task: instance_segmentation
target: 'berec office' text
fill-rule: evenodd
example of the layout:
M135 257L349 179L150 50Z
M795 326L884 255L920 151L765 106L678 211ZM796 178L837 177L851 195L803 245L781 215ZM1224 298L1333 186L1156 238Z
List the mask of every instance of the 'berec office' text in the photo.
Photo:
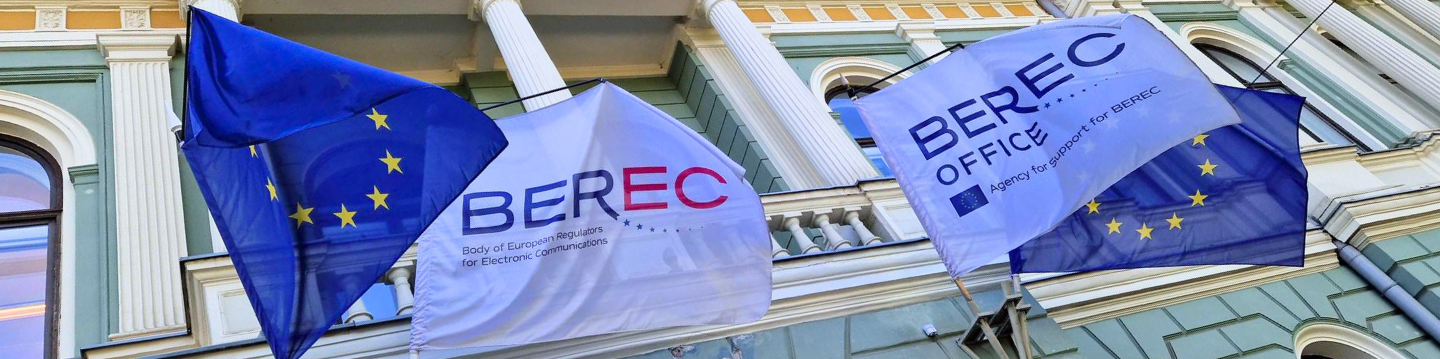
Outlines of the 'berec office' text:
M941 184L950 185L958 182L962 168L966 176L973 174L973 168L982 162L987 166L994 164L998 156L1013 156L1015 152L1028 151L1044 144L1048 136L1047 131L1034 122L1027 128L1006 129L997 135L991 132L1011 123L1005 113L1024 114L1040 111L1033 103L1060 85L1075 78L1074 73L1067 70L1067 63L1058 59L1054 53L1047 53L1015 72L1015 76L1028 92L1031 105L1022 105L1021 94L1014 86L1005 86L975 98L967 99L947 109L948 117L967 139L974 139L982 134L991 133L981 144L960 154L954 159L960 164L948 163L937 169L936 178ZM909 128L910 136L927 161L945 153L959 144L959 136L944 116L933 116ZM1101 32L1084 36L1071 43L1064 57L1068 64L1084 68L1096 67L1113 60L1123 52L1125 44L1121 41L1100 58L1088 59L1078 53L1084 47L1105 46L1093 41L1115 37L1114 33Z

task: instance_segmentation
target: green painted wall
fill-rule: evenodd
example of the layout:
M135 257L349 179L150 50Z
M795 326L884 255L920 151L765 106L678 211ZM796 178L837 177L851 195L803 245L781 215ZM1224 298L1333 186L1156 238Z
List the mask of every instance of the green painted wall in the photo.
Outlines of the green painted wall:
M1342 268L1249 288L1081 326L1068 331L1069 337L1076 342L1085 358L1287 358L1294 359L1294 332L1310 323L1327 323L1341 325L1372 336L1418 358L1440 358L1440 348L1351 270Z
M774 168L768 157L719 88L710 74L682 44L677 48L666 76L629 79L615 79L610 82L634 94L685 124L711 141L737 163L745 167L747 179L759 194L790 190L789 186ZM477 105L484 107L510 100L518 97L514 87L503 72L465 74L462 86ZM487 111L495 119L521 113L525 110L519 102ZM592 86L587 85L572 89L574 93L582 92Z
M741 349L744 358L777 359L866 359L877 358L966 359L966 355L956 343L974 317L962 298L954 297L940 300L787 326L745 335L696 343L681 357L686 358L729 358L732 341ZM1027 317L1031 327L1032 346L1039 358L1084 358L1062 329L1027 295L1026 300L1033 308ZM981 308L996 308L1003 295L996 291L974 293ZM667 347L632 358L639 359L673 359ZM997 357L987 344L969 346L982 359L992 359ZM926 337L920 328L927 324L934 324L939 335L933 339ZM1006 345L1008 358L1017 358L1012 345Z
M1440 230L1433 230L1412 235L1378 241L1361 250L1363 254L1383 270L1411 295L1416 297L1419 302L1433 313L1440 315Z
M911 45L892 32L880 33L836 34L782 35L773 35L770 39L802 81L808 83L814 70L820 63L834 58L856 56L869 58L885 62L900 68L908 66L924 57L911 53Z
M76 283L64 290L74 290L76 301L76 314L74 318L60 318L74 322L76 329L76 348L103 342L110 333L118 329L114 201L111 117L108 68L101 54L95 49L78 50L8 51L0 53L0 89L17 92L35 97L60 107L81 121L95 141L97 165L68 168L75 191Z

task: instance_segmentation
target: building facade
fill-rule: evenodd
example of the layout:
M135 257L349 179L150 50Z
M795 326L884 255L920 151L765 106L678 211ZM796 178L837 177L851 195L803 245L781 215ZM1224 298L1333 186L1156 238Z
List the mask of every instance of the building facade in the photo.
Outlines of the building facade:
M442 86L482 107L596 77L607 78L692 127L742 165L762 200L774 241L774 302L764 319L745 325L662 329L485 350L419 354L423 357L850 358L981 358L1018 357L1013 337L996 342L968 340L976 313L962 300L845 94L847 87L873 83L918 61L922 64L876 85L880 88L920 71L950 46L1061 18L1126 13L1145 18L1168 36L1216 83L1306 96L1301 137L1310 178L1309 223L1304 267L1212 266L1021 276L1032 355L1047 358L1440 358L1440 341L1420 329L1440 314L1440 108L1440 5L1427 0L1085 0L912 1L908 0L423 0L400 2L373 0L0 0L0 354L15 358L268 357L255 317L172 134L170 114L182 107L186 7L191 5L311 46ZM408 358L414 254L401 259L309 353L308 357ZM962 278L985 312L1005 299L1009 265L999 260ZM496 119L565 100L571 93L563 91L488 111Z

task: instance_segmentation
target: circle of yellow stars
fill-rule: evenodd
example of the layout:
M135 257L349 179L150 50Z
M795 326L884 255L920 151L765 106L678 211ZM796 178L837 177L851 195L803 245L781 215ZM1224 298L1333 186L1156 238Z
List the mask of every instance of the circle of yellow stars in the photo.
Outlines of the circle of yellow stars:
M311 216L315 208L304 206L300 201L295 204L295 211L287 217L294 220L297 229L306 224L315 225ZM396 157L387 149L384 156L377 159L385 165L387 174L404 174L401 165L402 157ZM351 227L357 227L354 217L358 212L350 210L345 203L340 203L340 211L331 213L340 221L340 228ZM372 186L372 192L364 195L372 201L372 210L378 210L382 208L389 210L388 201L389 193L382 192L377 186ZM388 115L379 113L377 109L372 108L371 114L364 115L374 122L375 131L387 130L393 131L388 124ZM272 202L278 201L277 189L272 179L267 177L265 186ZM248 148L252 157L259 157L256 147L252 145Z
M1220 165L1212 163L1208 157L1204 163L1196 166L1200 168L1200 176L1215 176L1215 169ZM1185 218L1178 216L1178 212L1172 212L1172 217L1164 219L1168 224L1167 230L1183 229L1182 225ZM1142 222L1141 227L1136 230L1140 239L1153 239L1153 231L1160 227L1149 227L1147 223ZM1117 217L1113 217L1106 225L1107 229L1106 235L1123 233L1121 229L1123 222L1118 221ZM1192 201L1191 207L1205 206L1205 199L1209 197L1197 189L1194 194L1188 196ZM1206 139L1211 135L1201 134L1193 137L1191 147L1207 146ZM1093 199L1086 205L1088 214L1099 214L1101 203Z

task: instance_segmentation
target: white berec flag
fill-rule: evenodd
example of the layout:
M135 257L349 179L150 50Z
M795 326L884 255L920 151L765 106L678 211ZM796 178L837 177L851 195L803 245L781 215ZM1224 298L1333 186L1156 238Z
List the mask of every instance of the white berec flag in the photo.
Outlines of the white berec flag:
M1142 18L1126 15L1107 15L1063 20L1026 28L975 43L910 77L857 101L856 107L952 276L956 277L995 260L1020 245L1044 233L1120 179L1164 151L1205 131L1239 122L1238 115L1204 75L1169 39ZM1173 188L1186 194L1194 188Z
M688 325L746 323L759 319L769 309L771 289L771 239L758 195L744 179L744 169L690 128L617 86L605 82L559 104L497 121L510 144L419 237L411 349L424 350L524 344L615 332Z

